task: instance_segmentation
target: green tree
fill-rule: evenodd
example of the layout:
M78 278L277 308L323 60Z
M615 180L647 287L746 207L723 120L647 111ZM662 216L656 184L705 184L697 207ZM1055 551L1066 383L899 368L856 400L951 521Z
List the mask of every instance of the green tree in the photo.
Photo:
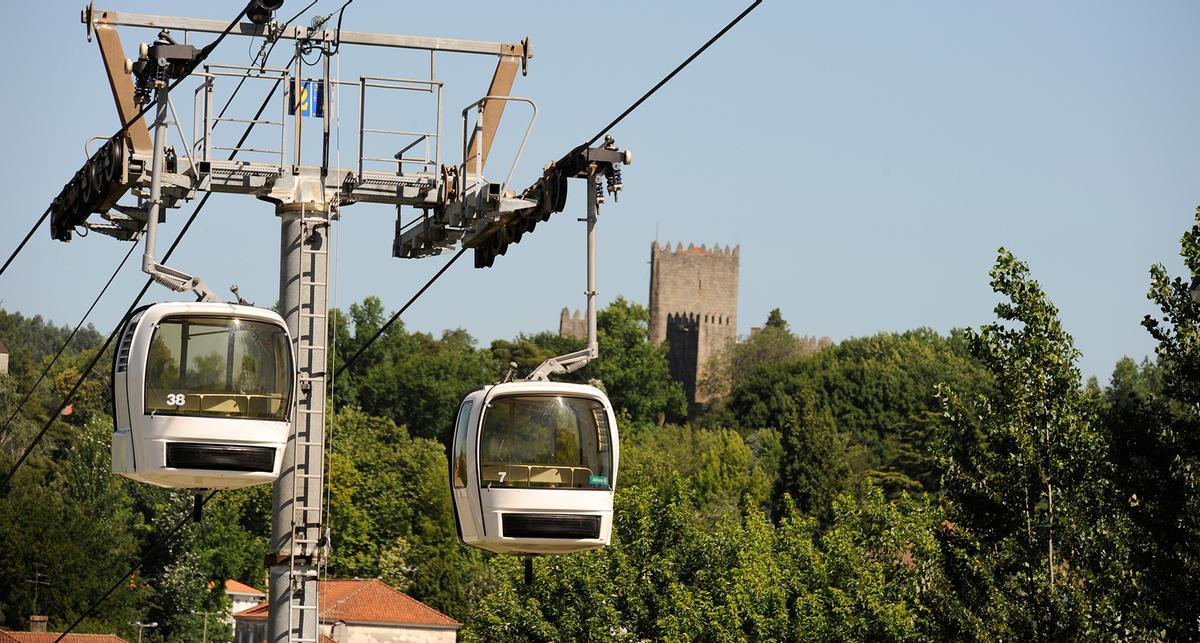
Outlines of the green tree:
M763 364L735 387L726 403L714 409L702 420L706 423L737 427L744 432L763 427L781 428L789 412L788 401L794 404L806 394L813 396L818 404L828 408L838 429L848 437L848 460L856 478L873 478L893 497L901 491L937 490L940 476L932 448L933 437L942 419L935 389L940 382L951 383L957 390L980 391L987 389L989 375L968 352L961 333L945 337L927 328L901 333L881 333L870 337L854 338L790 362Z
M1029 267L1002 248L990 276L993 289L1007 299L996 306L997 321L965 334L970 349L996 380L991 395L958 395L944 388L943 399L948 420L944 443L944 490L951 501L956 523L973 531L988 555L998 591L1023 609L1012 612L1009 625L1018 638L1078 637L1095 630L1102 616L1104 585L1091 563L1105 544L1095 504L1104 494L1103 443L1095 430L1075 362L1079 354L1058 319L1057 310L1029 274Z
M585 347L585 340L573 337L562 336L556 333L546 331L531 335L520 335L513 340L496 340L491 343L490 351L497 364L506 370L511 362L517 364L516 376L520 377L528 374L548 359L577 351ZM584 381L580 373L555 376L558 381Z
M37 315L26 317L17 312L9 313L0 307L0 341L6 345L10 353L9 371L10 377L21 378L24 384L31 385L49 360L65 343L73 328L66 326L59 327ZM72 356L86 350L96 348L103 343L104 337L89 323L78 331L64 351L64 356Z
M445 450L436 440L413 436L387 418L373 417L355 407L342 409L331 421L330 500L327 514L333 537L329 567L330 575L348 577L383 577L385 581L453 616L465 619L479 599L479 592L487 587L481 555L473 550L465 550L459 545L451 506Z
M583 372L584 376L601 381L615 408L635 423L660 423L660 419L681 420L686 416L686 398L680 385L670 379L665 354L665 347L655 346L649 339L649 313L644 307L619 297L598 314L598 332L599 358L591 363Z
M779 308L775 308L770 311L765 324L765 328L786 332L790 332L789 325L787 321L783 317Z
M370 415L387 417L397 424L406 426L416 436L434 438L448 445L454 410L468 393L498 379L499 369L489 352L476 350L473 339L462 329L444 331L439 340L426 333L408 333L399 320L369 346L335 383L335 403L360 406ZM337 368L364 347L385 322L382 304L377 297L367 297L362 304L350 306L351 333L343 315L335 315L340 324L332 331L337 342L337 354L332 364Z
M1172 445L1161 440L1163 369L1148 359L1139 364L1124 357L1116 364L1109 384L1102 395L1100 428L1104 431L1108 450L1107 458L1111 466L1112 496L1110 501L1122 520L1118 526L1121 530L1109 556L1121 565L1122 576L1115 585L1120 595L1120 610L1126 621L1141 629L1158 630L1167 626L1178 639L1188 630L1177 622L1168 626L1166 612L1178 606L1181 586L1173 582L1180 563L1170 552L1179 551L1179 546L1170 535L1178 524L1179 488L1169 479L1173 461L1179 456ZM1170 515L1160 514L1165 509Z
M9 489L0 498L0 573L12 582L0 583L0 618L6 627L28 629L26 620L32 609L33 586L22 581L33 577L36 563L51 585L38 589L38 611L50 617L50 629L64 629L114 582L113 572L128 570L137 558L140 521L124 491L125 483L111 475L108 449L111 421L95 417L79 429L72 444L60 446L58 467L45 467L32 462L18 471ZM80 624L79 632L112 631L142 617L147 588L137 585L118 589L100 610Z
M732 389L743 383L760 368L766 365L792 363L831 345L829 338L799 337L790 332L788 324L777 308L772 310L763 328L741 342L731 340L708 360L699 387L710 400L720 400L726 397Z
M1105 424L1110 436L1119 506L1124 507L1131 523L1130 550L1135 572L1130 582L1122 584L1128 603L1143 610L1135 613L1152 626L1161 627L1169 639L1200 639L1200 600L1193 588L1200 575L1200 461L1200 303L1191 291L1193 281L1171 275L1163 264L1151 266L1149 298L1158 309L1158 314L1146 316L1142 324L1156 341L1157 362L1144 362L1139 369L1130 361L1119 362L1106 395L1107 402ZM1181 237L1181 255L1192 277L1200 274L1200 207L1193 226Z
M622 440L619 486L647 486L666 494L678 475L693 482L695 509L707 524L714 524L722 517L737 517L750 507L768 508L781 450L778 432L764 430L743 438L735 430L668 424L651 430L634 432Z
M794 499L796 508L803 513L827 521L831 518L833 499L848 487L851 473L847 459L845 438L838 430L829 408L821 405L812 393L805 393L795 400L788 398L781 401L785 409L781 430L782 454L779 467L779 477L775 489L776 507L781 511L783 495Z
M542 641L547 640L612 641L675 640L907 640L987 637L990 630L961 616L967 611L948 581L938 506L921 501L888 502L873 486L866 489L861 500L846 495L837 500L832 527L822 534L815 520L802 515L788 500L778 527L752 507L743 517L727 516L710 525L693 512L692 485L677 475L668 487L627 487L618 492L613 544L601 550L568 556L540 557L534 560L534 583L525 585L517 557L497 556L489 561L500 583L497 590L487 595L463 631L464 640Z

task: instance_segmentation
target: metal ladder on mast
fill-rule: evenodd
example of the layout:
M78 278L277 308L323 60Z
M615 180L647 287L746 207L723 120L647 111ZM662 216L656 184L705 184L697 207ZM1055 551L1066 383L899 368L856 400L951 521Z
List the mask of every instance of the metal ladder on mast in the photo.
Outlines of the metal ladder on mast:
M296 408L298 426L293 444L293 462L297 463L292 476L292 543L289 561L289 577L293 589L288 618L288 643L319 643L319 601L305 606L302 596L304 581L319 573L321 551L321 528L324 516L320 502L323 492L322 476L326 401L327 336L328 236L331 215L326 211L301 216L299 288L301 301L311 302L308 310L302 303L299 312L297 355L300 390ZM300 631L305 611L316 611L317 631L310 633ZM320 310L314 310L317 301L323 304Z

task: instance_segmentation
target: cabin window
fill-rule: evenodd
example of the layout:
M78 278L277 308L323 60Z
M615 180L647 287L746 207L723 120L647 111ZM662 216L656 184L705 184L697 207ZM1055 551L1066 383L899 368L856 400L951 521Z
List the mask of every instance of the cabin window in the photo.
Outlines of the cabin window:
M610 489L612 461L610 428L605 407L598 400L576 397L548 395L514 395L495 398L485 410L480 438L480 473L482 486L599 489Z
M453 482L455 488L463 488L467 486L467 433L471 411L474 403L473 401L465 401L459 411L454 435Z
M256 419L288 420L292 385L292 362L287 333L275 324L252 320L206 316L171 316L160 321L151 340L145 371L145 413Z

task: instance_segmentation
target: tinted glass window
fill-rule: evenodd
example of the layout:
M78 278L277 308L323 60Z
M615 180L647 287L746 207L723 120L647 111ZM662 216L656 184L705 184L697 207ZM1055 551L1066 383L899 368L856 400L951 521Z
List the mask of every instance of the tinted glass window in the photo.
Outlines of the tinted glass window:
M473 401L467 401L462 406L459 412L454 435L453 480L455 488L461 488L467 486L467 458L466 454L467 438L467 432Z
M286 333L275 325L258 321L202 316L174 316L161 320L152 338L147 358L145 407L147 413L155 413L285 420L289 413L292 378L291 352Z
M609 489L611 475L610 431L604 406L596 400L564 396L541 395L537 396L507 396L494 399L485 410L480 440L480 473L482 486L518 486L564 488Z

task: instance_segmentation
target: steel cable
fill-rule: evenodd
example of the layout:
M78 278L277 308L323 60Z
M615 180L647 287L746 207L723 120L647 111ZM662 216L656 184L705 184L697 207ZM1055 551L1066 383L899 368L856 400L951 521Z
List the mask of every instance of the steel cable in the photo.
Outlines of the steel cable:
M85 619L93 614L97 608L133 574L137 572L150 556L172 539L193 517L194 509L189 511L185 517L175 524L173 528L144 552L139 560L128 572L123 575L102 595L88 606L81 615L53 640L57 643L66 637ZM201 508L206 505L219 491L213 489L200 503Z
M248 7L248 4L219 35L213 42L201 49L197 58L190 63L185 73L168 86L167 91L172 90L192 73L233 29L245 14ZM34 233L51 213L52 207L48 207L0 269L1 276L14 259L23 249ZM146 104L136 115L122 125L109 139L114 139L127 132L130 127L141 119L155 104L152 100Z
M443 275L469 248L465 245L403 305L384 325L380 327L354 355L337 368L334 374L335 378L339 376L356 360L365 352L367 348L383 334L411 305L431 287L433 283Z
M763 1L756 0L673 70L593 137L580 147L585 148L590 146L608 132L652 95L656 92L689 64L698 57L710 46L723 36Z
M102 354L106 351L127 318L137 306L153 282L153 278L148 278L141 290L99 350L85 368L83 372L56 410L52 413L30 445L26 449L0 484L0 493L4 492L12 478L76 393L84 381L91 373ZM168 260L211 196L212 192L206 192L200 200L162 259L163 264ZM235 148L242 146L249 136L258 119L269 104L282 80L277 80L256 114L247 126ZM233 159L237 153L236 148L229 156L229 160ZM289 65L296 61L293 57Z
M48 207L34 225L28 232L14 251L13 251L0 269L0 275L2 275L16 257L23 249L34 233L42 224L52 211L52 207Z
M30 388L0 429L0 436L4 433L42 382L50 370L62 355L105 293L138 245L137 243L133 243L128 251L90 306L53 358L42 371L37 380Z

